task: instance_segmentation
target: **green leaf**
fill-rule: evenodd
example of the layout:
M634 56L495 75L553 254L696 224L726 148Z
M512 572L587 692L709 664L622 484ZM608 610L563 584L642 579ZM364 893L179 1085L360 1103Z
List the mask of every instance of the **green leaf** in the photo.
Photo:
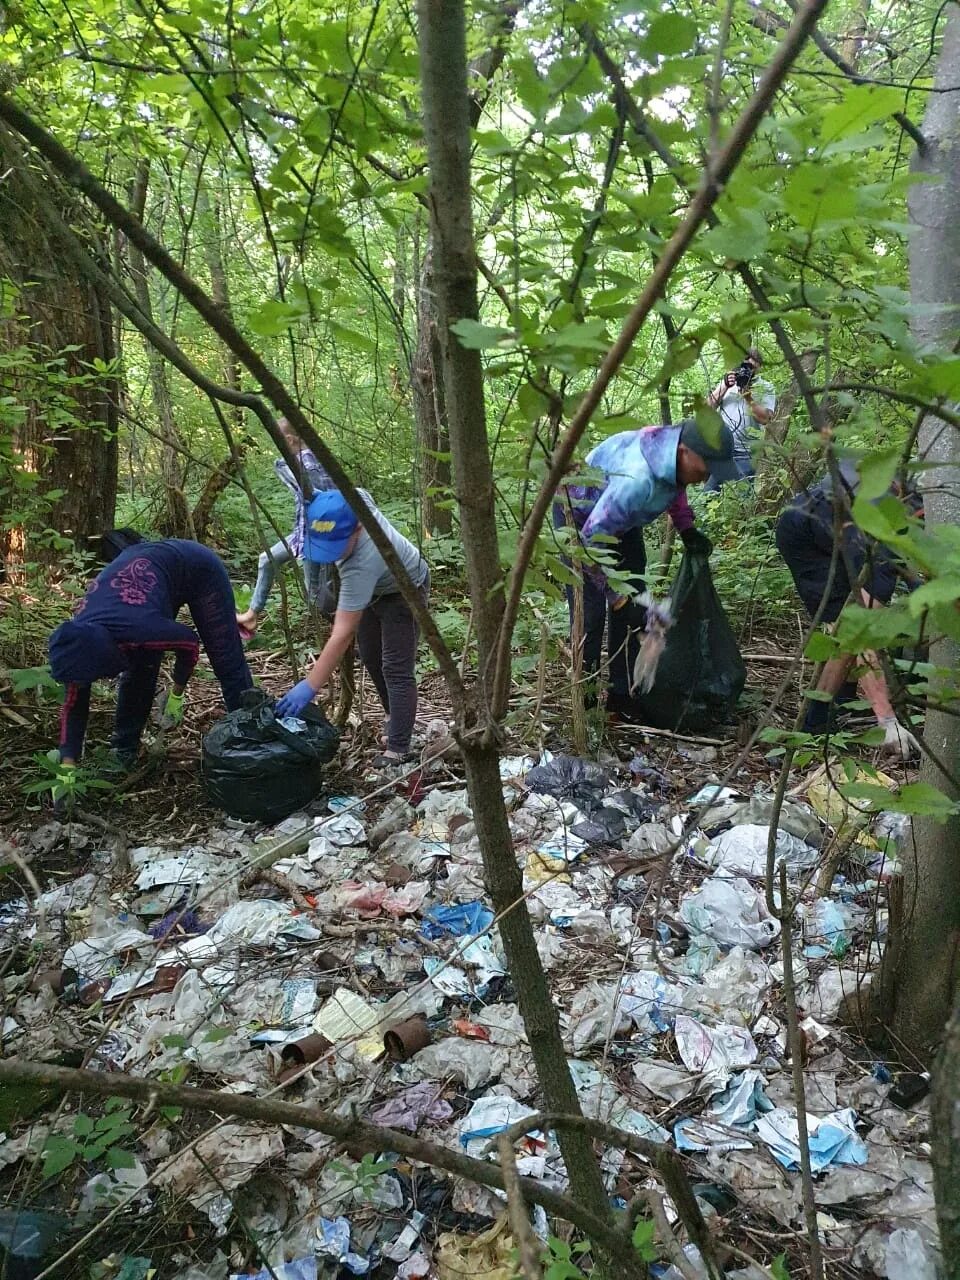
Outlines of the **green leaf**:
M74 1134L79 1137L87 1137L94 1131L94 1122L92 1118L84 1113L79 1113L74 1117L73 1128Z
M113 1169L127 1169L135 1167L136 1163L136 1159L133 1153L124 1149L116 1147L112 1147L105 1153L105 1162L107 1166Z
M786 1254L782 1253L775 1258L771 1264L770 1269L772 1280L790 1280L789 1273L786 1264Z
M741 208L731 213L722 223L704 233L700 238L699 244L714 256L735 261L747 261L756 258L765 252L770 238L770 232L767 220L759 209Z
M265 302L248 316L248 325L253 332L263 337L273 337L281 335L305 318L307 313L302 307L272 299Z
M647 1262L654 1261L658 1255L658 1251L654 1243L656 1228L652 1219L646 1219L640 1218L636 1224L632 1236L632 1244L642 1261Z
M895 478L901 455L901 450L894 448L869 455L861 459L858 465L860 483L857 495L867 501L880 498L887 494Z
M847 87L844 92L843 101L823 112L820 121L821 136L826 143L865 130L869 125L888 118L903 107L904 91L885 86L862 85Z
M168 1048L173 1048L186 1049L189 1042L185 1036L178 1034L170 1034L162 1037L162 1044Z
M680 14L668 12L656 16L651 23L646 37L642 43L642 49L645 56L674 56L686 52L696 44L697 36L697 27L695 22L690 18Z
M960 575L947 575L933 579L917 588L908 598L908 606L911 614L917 616L926 609L943 603L952 603L960 598Z
M44 1177L52 1177L56 1176L70 1166L80 1153L81 1149L79 1145L71 1140L57 1135L50 1135L44 1144L43 1153L44 1160L42 1172Z
M811 635L804 652L804 656L814 662L824 662L836 656L839 648L837 640L833 636L817 630Z
M203 1038L206 1043L217 1043L226 1039L233 1033L233 1029L229 1027L212 1027L208 1029Z
M907 784L893 792L880 785L853 782L837 786L840 794L851 799L862 799L871 802L879 812L883 810L915 816L928 816L939 822L945 822L960 811L960 803L951 800L936 788L925 782Z
M852 218L856 211L856 188L828 166L807 164L795 167L786 183L784 191L784 201L787 209L803 228L811 230L818 224Z
M510 348L516 344L516 336L511 330L482 324L475 320L464 318L451 325L451 330L458 336L461 346L468 349Z

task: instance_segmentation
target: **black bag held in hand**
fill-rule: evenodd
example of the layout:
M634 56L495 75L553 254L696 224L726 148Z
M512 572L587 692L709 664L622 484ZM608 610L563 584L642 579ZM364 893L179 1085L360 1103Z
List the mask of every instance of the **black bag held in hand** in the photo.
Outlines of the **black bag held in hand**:
M745 685L746 671L736 638L713 584L708 558L703 554L686 550L683 556L671 596L671 611L675 620L667 634L652 688L636 698L641 720L654 727L675 730L704 731L729 718Z
M317 706L308 706L303 713L304 731L290 732L274 715L274 701L257 688L244 694L241 707L220 719L203 739L202 766L208 800L232 817L247 821L277 822L312 800L320 790L324 765L331 761L339 744L339 733Z

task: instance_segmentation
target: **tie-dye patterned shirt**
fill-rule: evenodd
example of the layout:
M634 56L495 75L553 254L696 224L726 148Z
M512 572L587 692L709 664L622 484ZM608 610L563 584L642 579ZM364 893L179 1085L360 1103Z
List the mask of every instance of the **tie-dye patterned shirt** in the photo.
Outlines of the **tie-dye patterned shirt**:
M595 538L617 539L629 530L644 527L666 511L679 532L692 528L695 521L685 490L677 481L676 462L681 429L677 427L649 427L610 436L587 455L586 465L605 474L605 482L566 485L575 523L586 546ZM586 566L585 572L596 581L606 583L601 566Z

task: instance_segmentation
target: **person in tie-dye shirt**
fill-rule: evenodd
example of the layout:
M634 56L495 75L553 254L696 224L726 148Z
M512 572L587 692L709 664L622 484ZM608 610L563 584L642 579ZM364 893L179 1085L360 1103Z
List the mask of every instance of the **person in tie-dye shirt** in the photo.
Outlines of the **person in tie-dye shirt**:
M611 435L586 456L586 466L603 474L597 478L569 482L558 492L553 521L559 529L571 519L583 548L579 560L583 575L583 674L594 678L600 670L604 632L608 628L609 688L606 703L608 714L630 719L633 702L630 693L631 676L646 615L634 596L644 590L643 575L647 564L642 528L665 512L669 514L685 546L709 554L713 546L694 526L694 516L685 493L686 487L711 477L720 483L737 475L732 461L734 444L729 428L722 425L716 445L707 441L692 419L675 426L652 427ZM605 573L604 563L629 577L634 588L628 594L614 587ZM572 624L573 597L570 588L567 592Z

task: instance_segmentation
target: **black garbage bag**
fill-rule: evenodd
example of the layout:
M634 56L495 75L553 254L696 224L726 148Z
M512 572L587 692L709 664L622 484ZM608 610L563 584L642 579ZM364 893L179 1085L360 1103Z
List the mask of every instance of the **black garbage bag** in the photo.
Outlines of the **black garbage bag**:
M309 705L303 713L304 728L300 733L289 730L275 717L274 702L259 689L245 692L241 707L221 718L205 736L202 751L202 766L208 800L231 816L246 821L278 822L310 801L320 789L324 766L333 758L339 743L339 733L319 708Z
M743 689L746 673L735 635L716 592L706 556L685 550L672 592L671 606L674 622L668 633L651 691L636 696L638 713L643 722L658 728L701 732L729 719Z
M612 781L611 775L603 768L594 762L577 757L558 755L548 762L530 769L525 776L525 783L529 790L575 802L583 812L588 813L602 804L605 793Z

